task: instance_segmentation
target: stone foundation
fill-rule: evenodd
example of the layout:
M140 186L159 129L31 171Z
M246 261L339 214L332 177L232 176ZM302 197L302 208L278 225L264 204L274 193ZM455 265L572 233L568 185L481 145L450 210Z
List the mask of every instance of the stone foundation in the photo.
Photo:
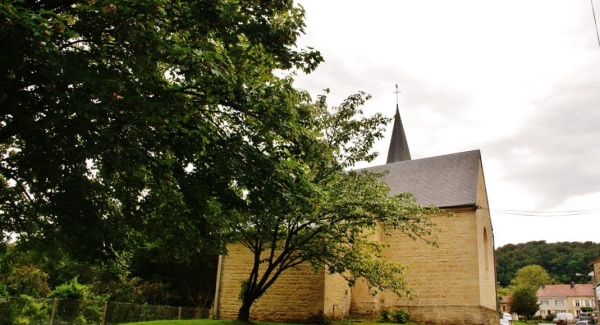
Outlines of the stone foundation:
M407 310L411 316L411 321L424 324L441 325L495 325L499 323L499 316L497 311L495 310L479 306L447 306L395 306L392 308L399 308Z

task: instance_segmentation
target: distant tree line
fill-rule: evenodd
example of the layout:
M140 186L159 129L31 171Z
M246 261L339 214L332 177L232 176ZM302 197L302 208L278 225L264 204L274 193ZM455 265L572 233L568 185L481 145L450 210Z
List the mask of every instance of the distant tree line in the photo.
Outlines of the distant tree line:
M583 276L577 276L576 273L585 274L591 272L588 263L600 257L600 243L589 242L568 242L548 243L545 241L533 241L521 244L510 244L497 248L495 253L498 283L503 287L508 286L518 270L529 265L538 265L544 268L556 283L586 283L590 281L589 277Z

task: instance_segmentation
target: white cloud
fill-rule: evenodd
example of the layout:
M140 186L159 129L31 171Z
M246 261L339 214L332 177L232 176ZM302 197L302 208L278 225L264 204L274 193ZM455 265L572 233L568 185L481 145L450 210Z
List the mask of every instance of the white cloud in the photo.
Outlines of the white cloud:
M395 109L394 84L400 87L399 105L413 159L476 149L481 149L491 209L529 210L534 211L599 210L600 185L600 52L589 2L566 0L498 0L494 1L466 0L451 1L435 0L380 0L368 2L356 0L300 0L307 11L307 35L300 40L301 47L312 46L321 51L326 61L312 75L298 77L297 86L317 95L325 87L331 89L329 104L337 104L346 96L361 90L374 95L364 108L367 113L379 111L391 117ZM600 210L584 215L561 217L530 217L491 213L497 246L534 240L561 241L600 241ZM374 148L382 154L375 163L384 164L389 136Z

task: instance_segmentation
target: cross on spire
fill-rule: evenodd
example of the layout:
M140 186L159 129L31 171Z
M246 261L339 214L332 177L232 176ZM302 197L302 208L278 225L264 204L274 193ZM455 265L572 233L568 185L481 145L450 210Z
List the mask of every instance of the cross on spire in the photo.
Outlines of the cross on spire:
M401 91L398 90L398 86L396 83L395 87L396 85L396 91L394 92L396 95L396 99L397 105L398 107L398 95Z

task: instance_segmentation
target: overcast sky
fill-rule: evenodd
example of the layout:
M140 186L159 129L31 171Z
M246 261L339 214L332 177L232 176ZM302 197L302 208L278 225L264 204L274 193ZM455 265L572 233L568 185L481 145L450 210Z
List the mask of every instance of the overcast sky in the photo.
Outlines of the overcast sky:
M496 247L536 240L551 242L574 241L600 241L600 50L590 0L584 0L441 0L437 1L419 0L299 0L306 11L306 35L298 42L301 47L310 46L320 50L326 60L313 74L297 77L297 86L316 95L324 88L331 88L329 105L338 105L346 96L362 90L374 97L363 108L368 115L380 111L392 118L396 106L395 83L400 88L399 105L412 157L417 159L477 149L481 150ZM384 164L390 139L391 124L387 136L374 149L382 154L373 164ZM597 16L600 20L600 0L593 0Z

